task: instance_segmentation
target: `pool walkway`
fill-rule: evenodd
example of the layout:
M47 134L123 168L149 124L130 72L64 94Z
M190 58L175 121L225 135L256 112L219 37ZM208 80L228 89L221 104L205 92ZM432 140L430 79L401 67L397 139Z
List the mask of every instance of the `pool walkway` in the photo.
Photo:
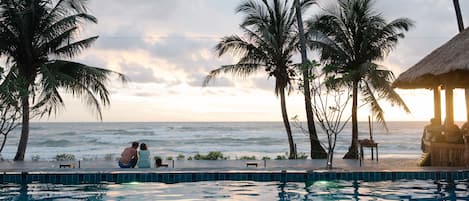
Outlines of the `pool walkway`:
M284 170L299 171L333 171L338 172L342 171L349 172L380 171L411 171L460 170L469 170L469 168L463 167L422 167L417 165L418 159L414 158L383 158L378 161L369 159L362 161L361 166L359 160L352 160L336 159L333 164L334 169L330 170L325 169L326 160L250 160L246 161L240 160L225 160L213 161L185 160L163 161L169 167L163 167L155 168L153 163L151 168L119 169L116 161L96 160L74 161L26 161L22 162L6 161L0 161L0 173L5 172L42 172L55 171L75 172L98 171L102 172L113 171L166 171L170 171L174 172L181 171L253 171L257 170L262 171L280 171ZM58 168L62 165L71 165L71 168Z
M469 169L465 167L421 167L417 165L417 159L382 159L378 162L370 160L364 160L361 167L358 160L347 160L337 159L334 163L334 168L330 170L324 169L326 160L295 160L237 161L233 160L221 161L164 161L169 167L151 168L119 169L115 161L93 160L95 161L55 162L42 161L38 162L28 161L24 162L0 161L0 184L11 183L19 183L23 184L36 183L81 184L96 184L109 182L114 183L145 182L157 182L170 183L227 180L242 181L246 180L257 181L300 182L327 180L352 180L375 181L407 179L439 180L444 179L465 180L469 179ZM60 165L71 165L71 168L60 168Z

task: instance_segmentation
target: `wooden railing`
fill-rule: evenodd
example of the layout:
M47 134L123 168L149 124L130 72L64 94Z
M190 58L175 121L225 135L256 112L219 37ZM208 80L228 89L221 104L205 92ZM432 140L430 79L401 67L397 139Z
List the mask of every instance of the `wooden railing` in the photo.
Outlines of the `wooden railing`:
M465 164L464 151L465 153L465 145L463 144L441 143L437 143L426 141L424 141L425 150L430 153L431 157L431 165L434 166L464 166Z

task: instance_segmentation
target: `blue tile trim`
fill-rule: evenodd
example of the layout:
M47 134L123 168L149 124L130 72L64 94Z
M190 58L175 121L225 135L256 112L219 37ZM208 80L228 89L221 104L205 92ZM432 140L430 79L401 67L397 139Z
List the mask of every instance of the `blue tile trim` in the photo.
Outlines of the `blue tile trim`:
M248 180L253 181L268 182L272 181L285 182L298 182L328 180L345 180L352 181L356 180L368 182L369 181L400 180L402 179L411 180L415 179L420 180L469 180L469 170L458 170L456 171L436 171L414 172L287 172L217 172L211 173L195 172L191 173L181 172L171 172L133 173L128 173L124 172L116 173L6 173L0 174L0 184L15 183L41 183L64 184L93 184L106 182L113 183L144 182L154 182L173 183L188 182L211 181L221 181L225 180L242 181Z

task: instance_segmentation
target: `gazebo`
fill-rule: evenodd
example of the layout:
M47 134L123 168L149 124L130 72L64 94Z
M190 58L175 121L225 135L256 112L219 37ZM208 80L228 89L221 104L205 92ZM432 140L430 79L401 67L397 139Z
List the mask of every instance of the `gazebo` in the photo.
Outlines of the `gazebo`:
M439 125L441 125L441 89L445 90L446 115L445 128L454 125L453 89L458 88L466 89L466 111L468 111L469 95L469 29L465 29L450 40L429 54L416 64L400 75L393 84L394 87L405 89L415 89L420 88L433 89L434 95L434 118ZM464 144L450 144L442 142L441 143L427 142L426 140L425 145L428 149L432 158L432 165L437 166L456 166L464 164ZM466 112L468 117L469 121L469 112Z

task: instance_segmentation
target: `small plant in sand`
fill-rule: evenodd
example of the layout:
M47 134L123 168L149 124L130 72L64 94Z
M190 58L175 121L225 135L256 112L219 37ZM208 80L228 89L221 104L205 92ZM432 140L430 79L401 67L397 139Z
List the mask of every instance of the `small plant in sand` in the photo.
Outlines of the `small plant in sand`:
M40 156L38 154L34 154L33 156L32 154L31 160L36 162L40 160Z
M70 154L58 154L53 158L57 161L74 161L76 159L75 156L76 155Z
M308 156L306 153L298 153L296 157L296 159L305 160L309 157Z
M214 152L210 152L206 155L197 154L194 156L194 160L227 160L228 158L229 157L224 157L222 153L218 151Z
M257 160L255 156L243 156L238 159L240 160Z
M158 160L162 160L162 157L160 156L155 156L153 157L155 161Z
M286 156L282 155L276 155L278 156L274 159L277 160L286 160L287 159Z
M271 158L267 156L265 156L261 158L263 159L261 160L271 160Z
M184 160L185 158L186 157L182 154L180 154L175 158L178 160Z
M166 156L166 160L173 160L173 157L172 156L168 156L167 158Z

